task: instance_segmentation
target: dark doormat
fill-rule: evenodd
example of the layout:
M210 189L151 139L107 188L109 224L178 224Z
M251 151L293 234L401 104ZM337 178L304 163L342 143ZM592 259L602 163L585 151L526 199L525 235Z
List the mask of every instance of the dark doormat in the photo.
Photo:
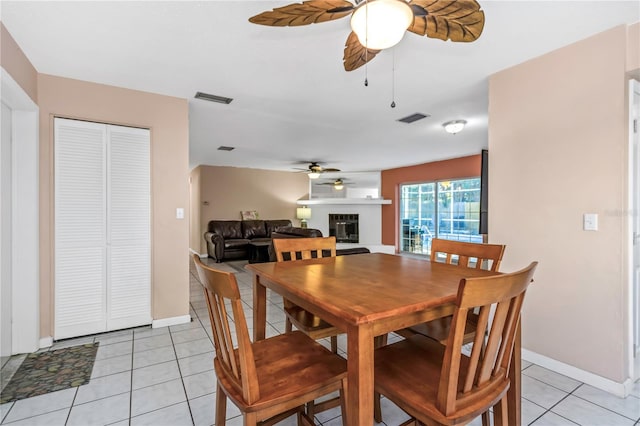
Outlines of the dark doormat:
M89 383L99 343L91 343L46 352L34 353L28 355L0 394L0 403L5 403L82 385Z

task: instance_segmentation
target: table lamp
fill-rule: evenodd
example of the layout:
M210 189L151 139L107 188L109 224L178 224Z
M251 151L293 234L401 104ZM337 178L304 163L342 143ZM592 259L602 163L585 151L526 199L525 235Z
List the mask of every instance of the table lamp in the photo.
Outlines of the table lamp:
M311 209L306 206L301 207L297 208L297 218L301 220L301 227L303 228L307 228L307 219L311 219Z

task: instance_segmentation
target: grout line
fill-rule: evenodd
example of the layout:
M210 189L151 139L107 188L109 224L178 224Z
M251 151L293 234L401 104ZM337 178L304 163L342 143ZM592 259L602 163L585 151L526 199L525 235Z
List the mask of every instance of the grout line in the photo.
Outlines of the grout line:
M193 414L189 400L189 397L187 392L186 387L178 359L178 357L177 353L175 349L175 344L173 344L173 349L174 349L175 359L180 377L180 381L183 387L185 398L191 419L193 425L194 424L195 426L195 422ZM172 342L173 343L173 339L172 332L169 328L169 332L170 338Z
M129 426L131 426L132 411L133 397L133 377L134 365L135 343L135 332L134 330L132 337L131 343L132 347L131 354L131 358L130 381L130 387L129 396L130 394L129 403L129 415L128 422Z
M76 387L76 392L75 390L74 396L68 411L66 420L65 421L65 426L69 421L71 412L74 406L75 401L77 397L79 389L79 387Z

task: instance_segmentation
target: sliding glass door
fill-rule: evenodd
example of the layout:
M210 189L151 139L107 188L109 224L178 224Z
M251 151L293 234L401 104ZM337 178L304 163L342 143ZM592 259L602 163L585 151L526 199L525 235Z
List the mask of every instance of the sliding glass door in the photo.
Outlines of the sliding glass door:
M479 233L480 201L480 178L453 180L401 185L400 190L400 250L404 252L423 254L430 254L431 240L437 238L473 242L482 242L482 237Z

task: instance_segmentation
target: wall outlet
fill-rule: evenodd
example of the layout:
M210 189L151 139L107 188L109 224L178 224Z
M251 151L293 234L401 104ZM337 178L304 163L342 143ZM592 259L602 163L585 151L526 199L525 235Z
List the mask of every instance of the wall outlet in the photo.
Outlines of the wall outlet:
M184 208L176 208L176 219L184 219Z
M592 213L585 213L583 216L583 229L586 231L597 231L598 229L598 214Z

